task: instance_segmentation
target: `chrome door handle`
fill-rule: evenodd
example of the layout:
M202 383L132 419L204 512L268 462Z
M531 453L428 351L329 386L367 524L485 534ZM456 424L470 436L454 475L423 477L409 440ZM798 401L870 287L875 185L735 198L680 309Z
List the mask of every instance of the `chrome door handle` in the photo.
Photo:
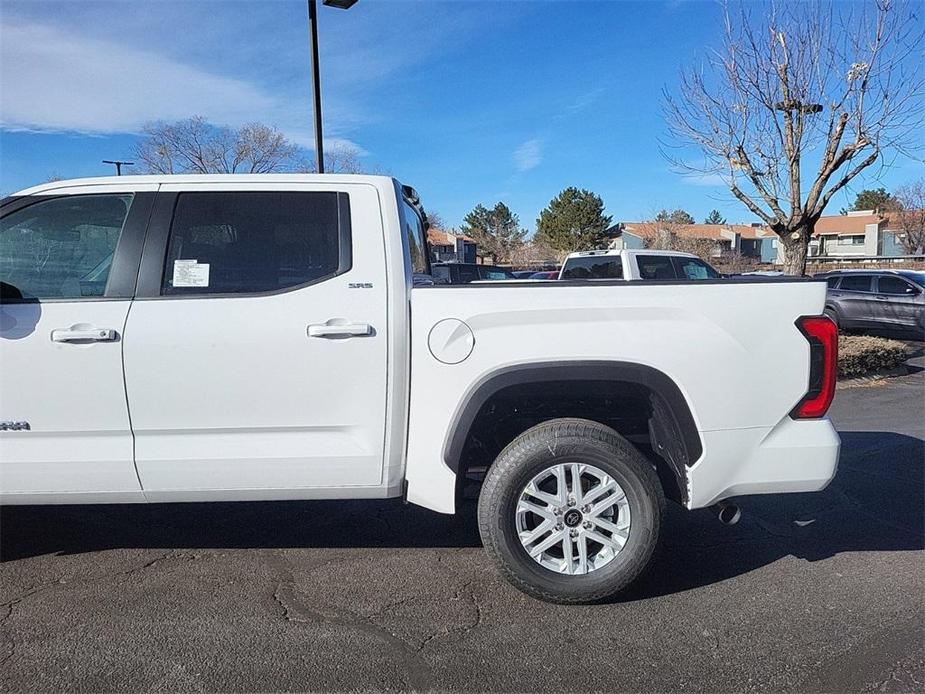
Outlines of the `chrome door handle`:
M58 329L52 330L51 335L52 341L62 343L82 341L105 342L116 340L117 334L114 329L96 328L74 329L68 328L66 329Z
M367 336L373 333L372 326L365 323L332 323L328 323L309 325L307 332L309 337L350 337Z

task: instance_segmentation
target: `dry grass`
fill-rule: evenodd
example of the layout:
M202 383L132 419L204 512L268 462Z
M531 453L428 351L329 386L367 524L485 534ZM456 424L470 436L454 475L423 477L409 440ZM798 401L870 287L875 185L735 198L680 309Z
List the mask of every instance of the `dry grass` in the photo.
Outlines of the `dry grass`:
M872 336L859 336L839 335L838 376L847 378L861 376L877 371L887 370L899 367L908 357L908 350L905 344L898 341Z

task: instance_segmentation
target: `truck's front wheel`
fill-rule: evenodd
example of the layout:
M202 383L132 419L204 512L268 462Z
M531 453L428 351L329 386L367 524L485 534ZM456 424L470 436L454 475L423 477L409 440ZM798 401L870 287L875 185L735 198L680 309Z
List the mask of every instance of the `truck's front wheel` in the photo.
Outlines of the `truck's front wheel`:
M535 597L553 602L578 603L602 600L624 589L645 570L656 547L664 504L663 492L653 467L631 444L609 427L583 419L556 419L539 424L522 434L503 450L488 472L479 498L478 519L483 543L511 584Z

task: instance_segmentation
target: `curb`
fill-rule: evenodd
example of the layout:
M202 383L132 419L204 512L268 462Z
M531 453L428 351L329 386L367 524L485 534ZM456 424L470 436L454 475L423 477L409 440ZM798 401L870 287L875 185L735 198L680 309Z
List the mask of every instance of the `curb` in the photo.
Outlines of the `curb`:
M908 366L903 365L892 369L887 369L877 370L861 376L846 378L839 378L836 384L836 390L840 389L868 385L885 379L902 377L910 374L911 372Z

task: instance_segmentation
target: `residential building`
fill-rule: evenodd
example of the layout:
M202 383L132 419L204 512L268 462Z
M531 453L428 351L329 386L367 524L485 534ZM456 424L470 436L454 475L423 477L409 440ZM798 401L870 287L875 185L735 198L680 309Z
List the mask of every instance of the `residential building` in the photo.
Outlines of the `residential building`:
M477 243L468 236L456 234L435 228L430 228L427 232L428 243L431 249L431 261L437 262L477 263Z
M816 223L809 250L810 257L851 257L898 256L904 253L898 232L891 230L891 221L888 214L879 214L872 210L868 210L839 215L823 216Z
M664 225L654 222L627 222L611 228L608 232L612 240L609 247L613 249L643 248L654 243L660 234L674 234L683 239L708 241L713 244L711 253L715 258L734 252L763 263L783 264L784 250L776 234L761 223L712 225L708 224ZM816 224L809 248L809 258L851 258L892 257L903 255L900 232L892 230L890 216L869 210L821 217Z
M662 225L657 222L627 222L609 230L609 234L613 239L609 247L613 249L624 249L643 248L655 242L660 234L673 234L684 240L693 240L704 241L712 244L711 255L718 257L730 253L734 253L764 261L766 255L770 261L777 254L771 243L776 241L776 236L762 225L728 224L712 224Z

